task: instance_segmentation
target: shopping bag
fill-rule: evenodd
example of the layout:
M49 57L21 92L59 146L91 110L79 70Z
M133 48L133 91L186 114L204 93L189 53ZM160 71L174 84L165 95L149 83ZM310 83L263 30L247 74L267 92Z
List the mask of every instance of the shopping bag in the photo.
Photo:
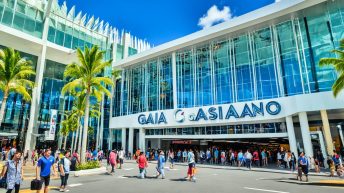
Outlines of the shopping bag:
M40 180L35 179L31 181L31 188L29 189L34 190L41 190L42 188L42 181Z

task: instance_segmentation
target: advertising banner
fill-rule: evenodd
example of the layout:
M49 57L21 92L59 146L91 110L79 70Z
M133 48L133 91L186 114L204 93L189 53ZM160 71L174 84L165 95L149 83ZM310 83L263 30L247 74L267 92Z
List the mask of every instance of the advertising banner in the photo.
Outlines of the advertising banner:
M50 116L50 124L49 131L45 133L45 139L46 141L50 141L55 140L56 127L57 117L58 111L54 109L51 109Z

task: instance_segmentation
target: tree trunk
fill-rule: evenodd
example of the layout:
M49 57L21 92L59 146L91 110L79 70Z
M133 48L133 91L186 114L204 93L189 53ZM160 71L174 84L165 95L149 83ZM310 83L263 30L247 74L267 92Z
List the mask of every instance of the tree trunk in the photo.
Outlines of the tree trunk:
M75 131L72 132L72 136L71 149L70 147L72 153L74 149L75 132Z
M83 136L82 141L81 156L81 163L85 163L85 157L87 145L88 130L89 118L89 113L90 109L89 105L90 101L90 91L88 88L86 95L86 103L84 121Z
M79 125L78 126L78 127L76 131L75 139L73 147L75 148L71 151L74 153L74 151L78 149L77 146L78 142L77 144L79 132L80 127L79 129ZM79 119L78 118L78 123L79 123Z
M82 133L83 133L82 130L83 128L81 124L80 123L79 130L78 145L78 154L81 155L81 147Z
M7 100L8 96L8 91L6 91L4 92L4 96L3 98L1 107L0 112L0 127L3 121L3 119L5 115L4 115L6 107Z
M67 136L63 136L65 137L63 146L63 150L66 150L66 147L68 135Z

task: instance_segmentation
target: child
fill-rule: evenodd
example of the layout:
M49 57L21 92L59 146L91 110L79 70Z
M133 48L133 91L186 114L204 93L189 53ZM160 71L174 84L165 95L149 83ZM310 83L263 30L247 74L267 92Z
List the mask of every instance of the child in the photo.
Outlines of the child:
M335 165L333 160L331 158L329 166L330 168L330 177L334 177L335 169Z
M299 164L297 168L298 173L297 176L297 180L303 181L302 180L302 168Z

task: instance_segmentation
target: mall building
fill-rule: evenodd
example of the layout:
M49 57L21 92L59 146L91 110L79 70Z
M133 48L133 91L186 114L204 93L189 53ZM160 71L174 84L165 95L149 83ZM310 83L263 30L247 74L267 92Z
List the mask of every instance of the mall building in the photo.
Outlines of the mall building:
M61 96L61 90L66 82L63 77L63 73L66 65L77 61L76 52L77 47L83 49L87 46L98 45L102 50L106 51L105 59L119 60L138 53L150 48L150 44L145 41L137 38L124 31L120 31L99 18L87 14L83 12L76 12L74 7L67 9L66 3L59 5L57 0L0 0L0 48L10 47L20 52L22 57L24 57L31 61L36 71L35 82L35 86L32 92L33 101L29 103L24 102L19 94L11 94L8 99L4 120L0 128L0 140L2 145L8 144L8 140L13 140L17 135L26 136L25 149L32 149L36 146L42 145L57 146L58 130L51 136L47 139L46 133L51 127L51 121L53 116L57 116L56 128L59 129L63 112L71 109L74 98L70 96ZM109 128L110 100L105 97L101 104L102 114L100 118L92 118L90 124L94 129L94 134L89 136L89 141L92 146L100 147L108 141L109 136L122 131L115 131L109 135ZM111 66L103 72L105 76L111 76ZM0 92L0 104L4 94ZM59 139L59 148L61 143Z
M344 36L344 0L283 0L225 22L158 46L115 63L113 67L122 69L122 79L116 82L117 86L113 96L109 130L121 131L108 142L111 147L123 147L131 153L136 149L158 148L167 149L171 147L184 148L192 146L202 148L213 146L244 148L258 145L266 148L284 146L295 153L303 151L310 156L319 150L325 155L331 154L334 149L338 151L343 148L344 92L334 99L331 88L338 75L331 66L319 67L319 59L326 57L337 57L331 50L339 47L339 42Z

